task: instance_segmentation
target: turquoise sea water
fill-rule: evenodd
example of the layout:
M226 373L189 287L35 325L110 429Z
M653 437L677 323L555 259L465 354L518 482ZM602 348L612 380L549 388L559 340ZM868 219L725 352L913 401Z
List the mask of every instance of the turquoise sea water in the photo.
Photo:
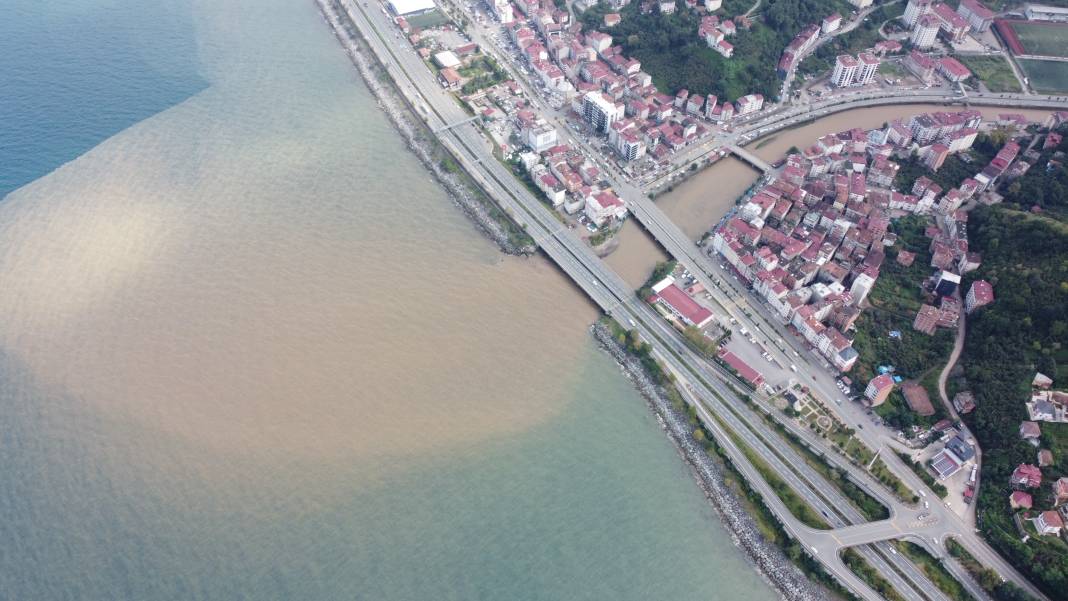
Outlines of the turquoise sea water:
M0 599L143 600L685 599L766 600L775 596L742 558L641 399L585 331L597 314L561 275L543 260L504 258L476 232L396 137L309 0L176 1L145 11L131 3L83 0L74 8L48 7L77 29L99 22L123 22L132 35L114 51L150 59L111 72L119 88L150 86L153 76L177 82L151 109L139 99L86 106L127 120L84 138L85 149L62 148L50 160L26 158L22 178L32 179L0 204ZM47 79L58 69L30 50L13 54L26 89L56 85ZM34 28L43 19L24 3L17 15Z
M84 153L108 137L145 118L179 102L203 88L206 82L199 76L188 5L181 3L136 2L132 0L43 2L30 0L11 0L3 4L0 34L0 83L0 197Z

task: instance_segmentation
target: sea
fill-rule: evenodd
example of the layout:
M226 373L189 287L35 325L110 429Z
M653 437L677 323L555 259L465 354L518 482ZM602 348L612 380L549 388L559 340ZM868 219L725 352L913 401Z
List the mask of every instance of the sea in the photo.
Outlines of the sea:
M587 332L597 310L545 259L505 257L468 221L399 140L310 0L7 0L0 28L0 495L0 600L649 599L759 601L777 598L732 541L645 403Z

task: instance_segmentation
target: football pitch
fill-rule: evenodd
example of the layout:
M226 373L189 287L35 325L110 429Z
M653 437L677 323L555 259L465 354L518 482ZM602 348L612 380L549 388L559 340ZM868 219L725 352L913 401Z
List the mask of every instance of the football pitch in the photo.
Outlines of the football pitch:
M1068 57L1068 24L1054 23L1020 22L1012 22L1011 26L1019 40L1026 54L1048 56Z
M1030 80L1031 85L1037 92L1051 94L1068 92L1068 62L1024 59L1016 60Z

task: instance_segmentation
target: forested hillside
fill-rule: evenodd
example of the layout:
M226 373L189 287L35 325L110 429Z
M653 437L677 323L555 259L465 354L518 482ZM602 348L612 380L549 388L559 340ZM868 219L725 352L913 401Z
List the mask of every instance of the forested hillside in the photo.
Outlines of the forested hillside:
M1021 543L1008 503L1010 473L1018 463L1036 463L1036 448L1020 440L1018 433L1019 422L1027 418L1024 403L1029 395L1029 385L1036 369L1056 379L1057 386L1068 388L1068 262L1068 223L1003 205L977 208L969 216L970 247L983 253L982 267L968 279L986 279L994 285L996 301L968 318L968 329L963 358L967 387L976 394L978 408L967 418L983 450L983 469L978 506L980 526L991 542L1053 598L1068 598L1068 545L1055 537L1032 537L1029 543ZM1043 469L1045 478L1042 489L1035 495L1036 507L1049 507L1050 481L1068 473L1068 445L1068 430L1064 424L1043 424L1044 446L1058 453L1056 465Z
M602 18L607 9L598 6L583 14L584 25L611 34L627 56L641 60L643 70L650 74L661 91L672 94L683 88L702 95L712 93L727 101L733 101L746 94L759 93L772 100L777 96L781 84L775 70L781 54L793 37L807 24L818 23L825 17L837 11L847 16L852 8L842 0L763 0L758 11L753 14L755 24L747 31L741 28L729 41L735 46L734 57L727 59L708 47L697 34L701 16L708 14L703 8L689 11L681 1L675 14L665 16L654 10L648 14L639 14L640 2L632 2L622 10L623 19L616 27L604 28ZM734 14L722 10L715 13L722 18L730 18ZM737 9L739 15L748 9L748 5ZM726 4L728 10L737 3Z

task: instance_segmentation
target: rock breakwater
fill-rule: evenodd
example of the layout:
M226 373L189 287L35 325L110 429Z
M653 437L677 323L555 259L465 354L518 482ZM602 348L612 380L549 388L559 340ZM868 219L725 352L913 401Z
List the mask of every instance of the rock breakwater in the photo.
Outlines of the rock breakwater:
M743 549L762 575L789 601L826 601L828 597L824 589L812 583L786 556L779 547L764 537L754 520L725 481L722 469L693 438L688 417L676 410L661 388L646 373L637 359L627 354L604 324L598 323L592 327L592 334L604 350L615 359L648 403L680 453L691 468L696 480L730 532L735 543Z
M482 191L473 187L461 172L445 167L447 152L438 143L433 134L414 113L403 97L395 88L391 79L365 44L360 33L339 0L315 0L325 19L377 101L409 148L444 187L452 199L503 252L514 255L528 255L535 252L536 246Z

